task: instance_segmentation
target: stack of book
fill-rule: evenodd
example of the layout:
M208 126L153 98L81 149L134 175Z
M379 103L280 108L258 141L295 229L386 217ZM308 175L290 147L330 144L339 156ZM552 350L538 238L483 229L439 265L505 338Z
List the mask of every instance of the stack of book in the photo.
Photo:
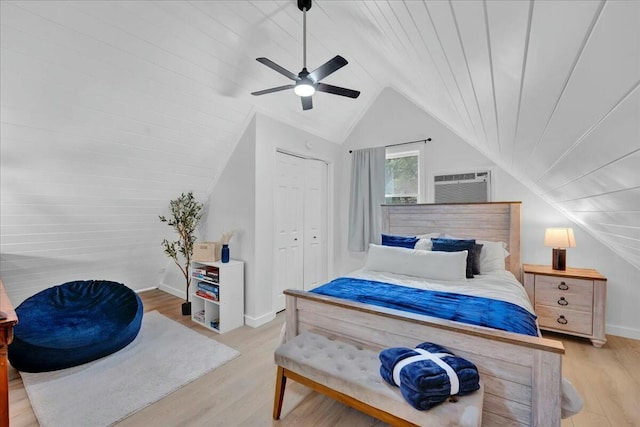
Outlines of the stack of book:
M213 267L207 267L204 279L211 281L215 283L219 283L219 271L217 268Z
M196 295L208 299L216 301L220 300L219 299L219 287L206 282L198 281L197 286Z
M192 275L194 278L206 280L216 283L219 283L219 271L217 267L212 267L206 266L208 267L196 268L192 269Z
M193 320L203 323L205 323L205 312L206 311L203 310L193 313Z

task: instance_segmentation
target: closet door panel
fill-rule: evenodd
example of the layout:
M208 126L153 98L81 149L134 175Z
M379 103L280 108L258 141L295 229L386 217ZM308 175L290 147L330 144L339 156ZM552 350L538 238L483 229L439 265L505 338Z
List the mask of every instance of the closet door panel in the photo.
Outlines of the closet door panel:
M327 208L326 193L327 165L323 162L315 160L306 160L305 175L304 204L304 239L305 243L304 250L304 290L312 289L326 281L327 260L326 249L326 222Z
M285 299L282 293L285 289L301 289L303 285L303 247L304 235L303 231L304 197L303 191L304 179L303 159L283 154L277 152L277 178L274 203L275 207L275 242L273 296L274 311L282 311L285 307Z

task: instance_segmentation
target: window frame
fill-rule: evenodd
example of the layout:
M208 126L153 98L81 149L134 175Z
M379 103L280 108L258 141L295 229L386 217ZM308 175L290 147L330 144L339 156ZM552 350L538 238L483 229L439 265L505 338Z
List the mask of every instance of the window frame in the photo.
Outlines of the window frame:
M417 203L426 203L427 197L427 192L426 177L427 179L426 168L425 149L426 143L421 141L413 143L396 145L386 147L385 152L385 160L416 155L418 156L418 184ZM385 192L385 202L387 197L386 190ZM385 189L386 187L386 176L385 178Z

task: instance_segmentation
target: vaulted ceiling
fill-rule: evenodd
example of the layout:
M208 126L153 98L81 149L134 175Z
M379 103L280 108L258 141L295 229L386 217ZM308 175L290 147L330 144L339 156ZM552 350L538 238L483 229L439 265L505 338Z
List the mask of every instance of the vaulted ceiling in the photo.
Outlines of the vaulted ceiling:
M284 76L254 61L262 55L296 73L302 68L302 14L293 0L226 1L1 1L2 83L2 193L11 186L12 195L3 195L3 253L18 248L11 226L30 224L22 215L48 196L25 189L15 169L30 170L66 206L95 203L95 210L121 203L139 211L139 224L154 216L179 189L192 188L203 195L209 192L249 119L258 111L335 142L341 143L384 87L393 87L539 194L564 211L629 262L640 268L640 19L640 2L623 0L515 1L399 1L315 1L307 16L307 65L310 71L339 53L350 62L323 82L362 91L357 100L321 93L314 95L314 109L302 112L299 98L290 90L254 98L250 92L290 83ZM116 247L119 234L127 232L125 223L110 223L107 228Z

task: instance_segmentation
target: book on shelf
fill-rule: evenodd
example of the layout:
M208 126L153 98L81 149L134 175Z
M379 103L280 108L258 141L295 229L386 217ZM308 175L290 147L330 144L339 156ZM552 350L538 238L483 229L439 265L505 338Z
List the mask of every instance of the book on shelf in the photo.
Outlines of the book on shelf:
M219 293L219 288L217 285L213 285L206 282L198 282L197 285L198 289L200 289L211 292L218 293Z
M196 295L201 297L207 299L214 301L218 301L218 296L215 294L205 291L201 290L197 290L195 293Z

